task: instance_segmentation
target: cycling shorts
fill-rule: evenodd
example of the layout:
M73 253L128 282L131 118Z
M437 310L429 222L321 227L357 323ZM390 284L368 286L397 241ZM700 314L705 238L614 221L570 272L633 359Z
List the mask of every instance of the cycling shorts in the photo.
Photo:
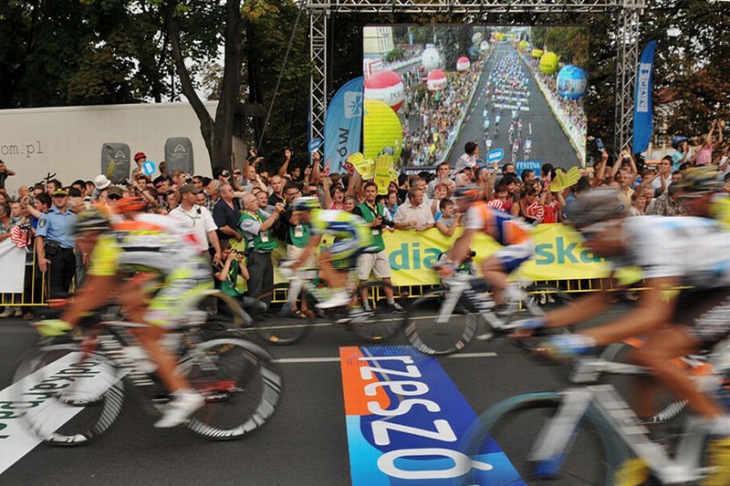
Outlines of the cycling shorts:
M361 242L360 238L350 237L345 239L337 241L327 249L333 262L338 261L351 260L358 256L364 250L361 246Z
M674 315L673 323L686 326L688 333L706 349L723 340L730 334L730 287L695 291L683 291L679 296Z
M195 275L194 269L187 267L180 267L171 273L163 283L161 289L155 293L149 303L144 318L146 322L152 325L169 328L175 328L188 311L199 301L198 297L202 292L214 288L211 278L205 279Z
M533 251L533 245L530 240L519 244L509 245L495 252L493 256L500 260L505 272L510 273L532 257Z

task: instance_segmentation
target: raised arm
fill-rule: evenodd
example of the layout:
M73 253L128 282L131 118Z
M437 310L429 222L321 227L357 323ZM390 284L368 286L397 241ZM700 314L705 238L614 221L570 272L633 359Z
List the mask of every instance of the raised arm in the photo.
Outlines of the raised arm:
M291 158L292 153L289 149L285 149L284 156L284 162L280 168L279 169L278 174L280 177L284 177L286 175Z

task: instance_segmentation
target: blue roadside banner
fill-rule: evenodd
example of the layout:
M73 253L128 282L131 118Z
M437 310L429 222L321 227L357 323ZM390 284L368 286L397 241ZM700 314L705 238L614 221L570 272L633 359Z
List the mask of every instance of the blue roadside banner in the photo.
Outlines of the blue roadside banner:
M324 161L331 160L331 173L337 173L342 172L344 163L349 155L360 151L363 119L363 97L364 81L362 76L348 82L340 88L331 101L327 110L324 127Z
M653 131L653 117L652 96L653 74L654 57L656 46L656 40L652 40L646 45L642 53L639 64L636 79L634 102L633 136L632 149L633 153L640 153L647 150Z

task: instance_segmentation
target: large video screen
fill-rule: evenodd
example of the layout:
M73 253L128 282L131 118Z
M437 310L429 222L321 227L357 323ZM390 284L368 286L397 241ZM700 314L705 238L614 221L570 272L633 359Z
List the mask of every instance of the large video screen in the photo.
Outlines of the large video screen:
M579 27L541 27L437 25L433 26L391 25L365 27L363 36L364 108L363 146L365 158L374 158L384 152L392 153L402 168L410 171L433 167L447 160L454 166L469 140L477 143L482 163L498 158L500 148L503 152L501 163L524 161L566 168L585 164L586 124L583 97L587 87L588 37L587 29Z

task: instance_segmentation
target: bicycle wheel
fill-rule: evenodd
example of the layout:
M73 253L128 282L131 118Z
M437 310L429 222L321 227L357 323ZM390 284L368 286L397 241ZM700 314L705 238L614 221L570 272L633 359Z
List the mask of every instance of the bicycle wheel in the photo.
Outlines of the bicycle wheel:
M124 398L123 374L103 355L94 353L85 356L78 344L51 344L33 348L22 357L14 376L14 386L17 403L34 404L25 410L22 419L31 431L46 443L59 446L76 446L86 444L108 430L120 414Z
M301 316L292 315L289 308L288 303L284 303L276 316L266 318L260 317L254 318L254 327L259 336L269 343L276 345L286 345L293 344L301 340L309 333L311 325L311 319ZM313 298L307 294L307 297L313 308Z
M270 355L256 344L240 339L221 338L200 343L181 361L179 369L186 377L194 388L205 397L206 403L191 418L187 425L191 431L206 438L218 441L239 439L259 428L272 416L278 404L281 392L282 378Z
M242 309L238 301L231 297L221 292L215 292L207 295L197 304L197 309L206 312L206 319L203 327L213 331L222 330L239 329L246 326L246 321Z
M358 288L357 294L360 298L362 289L367 289L368 293L368 302L372 310L366 313L361 317L349 321L350 328L362 339L372 342L377 342L389 339L397 334L402 324L402 319L397 316L397 313L389 309L386 296L386 291L394 292L391 285L381 281L365 282Z
M517 484L541 485L545 484L567 486L612 485L614 471L631 455L619 437L594 407L590 405L575 434L563 452L560 464L554 467L535 463L529 459L534 445L539 442L543 426L555 416L562 399L561 393L548 392L519 395L498 403L483 413L467 431L459 445L459 450L473 460L487 462L495 466L492 470L484 472L474 468L458 484L488 484L492 486L503 486Z
M427 292L417 299L408 307L404 324L406 335L411 344L422 353L432 355L442 355L452 353L463 349L473 337L479 325L486 325L484 317L470 306L463 296L449 317L447 322L439 323L437 317L442 308L442 304L448 297L450 290L446 288L440 288Z

